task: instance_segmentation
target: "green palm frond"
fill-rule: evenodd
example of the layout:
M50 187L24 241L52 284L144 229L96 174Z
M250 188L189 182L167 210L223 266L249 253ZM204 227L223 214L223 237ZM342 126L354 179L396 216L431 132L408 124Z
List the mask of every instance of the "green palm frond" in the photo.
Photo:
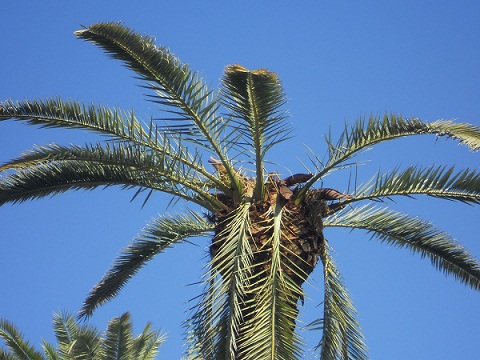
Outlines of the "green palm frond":
M55 336L57 341L59 353L63 356L67 356L69 354L71 346L78 336L80 332L80 327L73 316L67 314L63 312L59 314L54 314L53 324Z
M129 351L132 345L132 324L130 320L130 314L125 312L122 316L112 319L109 323L105 335L105 339L102 345L103 345L106 359L126 359L130 358Z
M130 314L126 313L119 317L112 319L109 323L105 334L101 334L96 328L86 325L80 325L72 315L63 312L54 316L54 330L57 341L57 348L43 340L42 346L45 356L38 352L25 341L14 325L5 320L0 320L0 337L5 340L10 352L5 349L0 349L0 359L5 360L15 359L36 360L67 360L72 359L111 360L115 359L136 360L142 359L151 360L155 358L159 347L165 340L165 336L160 333L151 329L151 325L147 324L140 335L134 338L132 331L133 327L130 318Z
M218 157L229 175L235 190L239 195L243 192L241 188L235 188L239 185L235 180L235 171L227 158L228 149L235 143L224 134L227 124L223 118L217 115L217 110L220 104L197 73L191 71L187 65L182 63L165 48L156 46L152 38L140 35L117 23L100 23L74 33L79 37L92 42L101 47L112 56L122 61L131 69L140 75L156 93L155 101L162 105L166 105L179 121L180 125L162 127L162 132L172 136L177 134L185 141L193 142L196 146L201 145L214 155Z
M66 147L53 144L36 148L9 162L0 167L0 171L15 169L16 173L7 178L0 180L0 188L6 201L17 201L15 194L26 195L25 191L28 187L32 197L48 195L49 192L61 192L70 185L75 188L92 188L102 185L122 185L126 187L138 186L166 192L199 203L210 209L221 205L208 191L212 188L223 185L220 180L209 174L205 178L206 171L201 164L198 155L183 154L182 149L177 150L174 159L162 152L153 150L147 147L120 142L120 143L111 142L104 145L98 144L88 145L84 147L74 146ZM49 185L45 178L53 172L64 179L52 180ZM114 174L124 173L123 180ZM103 179L97 175L103 173ZM97 183L93 182L96 177Z
M136 118L132 112L128 112L117 109L112 110L105 107L86 106L73 101L65 102L60 99L42 101L26 101L22 103L14 103L10 101L0 104L0 120L12 119L25 120L30 124L46 127L62 127L88 130L106 134L121 142L133 143L136 148L149 148L151 153L155 153L160 157L186 169L200 173L216 186L224 191L229 188L231 184L224 184L205 170L198 152L192 153L178 140L168 138L164 134L160 135L157 127L151 122L149 127L145 128ZM30 155L26 158L20 158L2 166L0 170L4 170L9 167L17 167L33 160L34 156L42 157L41 151ZM51 149L47 155L52 156Z
M145 360L151 359L155 359L158 353L159 347L166 341L166 336L160 332L151 330L151 324L147 323L142 333L133 339L131 347L131 355L132 359Z
M480 150L480 127L465 123L453 123L452 121L442 120L426 123L417 118L405 119L402 116L393 114L389 115L385 114L383 118L372 116L367 121L363 119L357 120L355 124L350 127L346 127L336 144L331 139L327 139L328 149L328 160L324 163L318 159L319 164L317 171L298 195L297 198L301 199L312 185L323 176L336 168L346 161L360 152L378 143L406 136L426 134L431 134L441 137L452 138L467 146L473 151Z
M86 325L81 325L75 322L75 318L71 315L63 312L59 314L54 314L54 318L53 322L55 335L57 339L58 354L65 359L98 359L102 353L100 332L94 327Z
M61 354L60 354L54 346L50 344L44 339L42 339L42 348L46 356L46 359L51 360L62 360ZM1 356L0 359L2 359Z
M443 136L454 139L467 146L473 151L480 149L480 127L474 125L463 123L454 123L448 120L440 120L428 123L424 122L417 118L405 119L400 115L390 114L392 115L385 114L382 118L375 116L370 116L368 120L363 119L357 120L355 124L349 127L347 126L335 145L331 140L327 139L329 159L325 167L330 168L348 159L359 151L375 144L388 140L411 135L432 134L439 137Z
M436 165L424 168L417 166L411 166L402 171L396 169L389 173L378 173L376 177L369 182L364 186L356 191L352 197L343 201L342 206L349 202L388 197L397 195L410 196L421 194L451 200L459 201L470 204L480 204L480 173L474 170L468 169L456 171L454 167L439 166Z
M18 358L13 355L13 354L2 348L0 350L0 360L18 360Z
M108 135L116 139L132 142L142 145L147 145L155 148L161 137L156 129L152 124L147 128L136 118L133 112L119 109L112 109L102 106L87 105L73 101L66 101L59 98L55 99L38 100L19 102L8 101L0 104L0 120L4 120L13 119L26 122L31 125L37 125L47 128L53 128L58 127L74 129L82 129Z
M154 101L172 108L171 112L186 124L179 127L174 127L172 133L179 133L195 144L201 144L218 157L227 168L225 150L229 148L222 140L222 134L225 127L223 118L215 115L220 104L198 74L191 71L188 65L182 63L165 48L156 46L153 38L141 35L117 23L99 23L74 33L78 37L94 43L102 48L114 58L119 59L148 82L148 86L155 91L156 97Z
M152 152L157 152L159 156L170 159L170 161L180 163L185 167L194 169L202 174L219 187L224 189L229 187L220 183L205 170L198 153L192 153L178 141L169 138L159 131L152 121L146 129L132 113L118 109L111 109L104 107L87 106L73 101L65 102L60 99L50 99L43 101L28 101L15 103L11 101L0 103L0 120L14 119L27 121L30 125L39 125L45 127L61 127L88 130L111 136L120 142L134 143L136 147L150 148ZM17 167L29 161L38 160L47 155L52 156L51 149L46 155L39 152L31 154L27 157L18 159L7 164L12 167ZM8 167L4 165L1 170Z
M270 259L270 266L262 272L253 275L256 282L252 284L251 292L255 294L253 308L254 316L246 323L245 342L245 358L260 359L288 359L301 357L301 342L294 330L298 311L296 307L298 296L303 292L284 270L286 264L285 251L280 240L282 236L282 220L285 215L279 200L274 209L273 218L274 216L272 236L270 240L272 244Z
M189 237L203 235L213 230L211 224L200 214L191 211L189 214L184 214L168 217L161 217L152 221L145 228L122 253L115 261L113 265L98 284L93 288L84 303L79 315L81 317L90 316L96 308L117 295L129 279L134 275L150 260L155 256L174 244L179 242Z
M97 358L101 350L100 333L94 328L87 325L80 326L72 315L63 312L59 314L54 314L54 318L53 322L55 335L57 340L57 345L58 349L57 353L61 358L68 359L92 359ZM45 342L43 348L52 351L53 351L53 346L45 346Z
M102 356L98 359L107 360L113 359L138 360L148 360L155 359L160 345L164 342L165 336L158 332L151 330L151 324L147 323L142 332L137 337L133 337L133 326L130 315L127 311L122 316L114 318L109 322L105 335L102 339Z
M68 190L91 189L101 186L118 185L128 188L137 186L142 187L153 187L151 180L141 178L142 174L136 171L117 166L108 166L92 163L88 163L80 161L70 161L68 162L57 162L49 166L48 164L33 165L19 170L13 174L0 179L0 204L11 202L15 203L57 194L62 193ZM167 187L164 183L162 191Z
M249 208L251 204L247 196L244 201L231 216L227 227L216 236L215 243L223 243L217 253L213 256L210 266L210 273L207 277L206 284L206 289L195 312L187 323L190 328L191 335L189 341L192 346L191 352L196 356L207 359L213 358L234 359L238 350L238 338L241 331L240 326L244 315L242 311L251 275L251 263L252 257L248 232L251 225L249 218Z
M429 223L418 218L386 209L369 206L365 206L360 208L345 210L325 219L324 226L341 227L365 230L381 241L401 248L405 247L418 254L422 257L427 257L437 269L467 285L476 290L480 290L480 263L464 248L449 235L437 229Z
M120 142L134 143L138 147L150 148L152 152L157 152L160 157L170 160L178 165L201 173L219 188L225 190L231 184L224 184L204 170L199 153L190 153L187 147L183 146L179 141L167 138L164 134L160 135L157 127L151 122L149 127L145 128L136 118L132 112L128 112L117 109L112 110L105 107L86 106L73 101L65 102L60 99L44 101L29 101L14 103L10 101L0 104L0 120L13 119L26 121L30 124L46 127L62 127L87 130L109 135ZM21 158L2 166L2 170L12 167L18 167L30 160ZM40 153L35 155L41 157Z
M267 151L276 144L286 139L289 132L285 115L280 109L286 102L282 87L276 74L263 69L250 71L240 65L232 65L226 68L223 80L223 103L231 112L231 116L235 125L234 131L241 133L243 146L255 156L254 161L256 165L256 174L257 182L254 194L260 200L263 194L264 165L264 158Z
M216 205L221 206L216 199L193 182L189 181L198 191L192 190L192 186L188 187L181 183L177 177L180 173L172 172L166 173L162 176L152 171L143 171L130 166L111 164L82 160L66 160L48 161L38 162L24 168L17 169L15 173L0 179L0 204L11 202L15 203L62 193L68 190L88 190L104 186L116 185L128 189L132 188L147 189L160 191L198 203L208 209L214 209ZM189 178L185 175L184 180Z
M0 319L0 338L4 340L6 345L10 352L5 351L6 356L7 360L10 357L15 359L34 360L43 360L44 358L42 354L38 352L30 345L28 341L24 340L23 336L17 329L15 325L5 319Z
M317 347L320 349L321 359L325 360L334 359L368 359L367 350L359 323L356 319L357 312L350 298L342 277L326 245L322 249L320 256L323 264L325 293L323 318L315 321L308 325L314 329L320 329L323 331L322 338Z

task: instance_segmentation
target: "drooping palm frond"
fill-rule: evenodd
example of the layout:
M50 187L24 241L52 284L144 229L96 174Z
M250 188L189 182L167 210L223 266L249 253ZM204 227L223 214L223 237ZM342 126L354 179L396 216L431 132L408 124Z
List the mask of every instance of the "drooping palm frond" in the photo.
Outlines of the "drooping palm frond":
M50 195L60 194L68 190L91 189L101 186L118 185L128 188L137 186L141 187L157 189L162 191L171 192L172 188L169 189L167 183L160 183L159 186L154 183L150 179L140 172L120 166L108 165L78 161L64 161L51 164L32 165L4 178L0 179L0 205L9 202L17 203Z
M194 313L187 322L190 334L189 342L191 346L190 352L193 356L204 359L220 358L225 359L235 359L239 349L239 338L241 331L240 325L244 320L245 313L241 311L245 307L246 295L252 274L251 262L252 258L251 249L249 243L249 230L250 226L249 213L250 202L249 197L245 197L243 202L229 218L228 225L224 230L217 234L214 243L221 244L217 253L213 255L210 264L210 274L206 274L206 289Z
M45 127L61 127L88 130L108 135L120 142L134 143L133 148L151 149L147 152L155 154L158 158L166 159L175 165L201 174L216 186L224 191L229 188L230 184L224 184L210 174L204 167L197 151L193 153L179 141L160 134L153 122L146 128L136 119L132 112L128 112L117 109L111 109L104 107L87 106L73 101L65 102L60 99L52 99L44 101L29 101L14 103L10 101L0 104L0 120L13 119L24 120L33 125L39 125ZM52 154L52 149L45 154L39 151L30 153L28 157L21 157L2 166L1 171L10 167L16 167L23 166L28 162L41 159L47 155L51 157L59 154Z
M287 250L279 239L284 237L282 223L283 212L280 203L275 208L272 222L249 224L249 201L242 205L225 221L226 227L215 237L214 246L221 242L218 252L214 252L211 264L211 274L206 277L206 289L188 324L190 329L192 347L190 355L194 358L215 358L289 359L301 355L300 340L294 330L297 313L296 304L299 296L302 292L300 288L284 270L297 271L299 269L290 269L285 254ZM258 232L272 235L265 239L268 249L251 249L252 226ZM267 257L263 263L253 262L256 256Z
M395 169L389 173L378 173L376 177L359 189L355 191L355 194L342 202L342 205L352 202L371 199L383 198L397 195L404 196L425 195L472 204L480 204L480 173L474 170L468 169L456 171L454 167L449 167L435 165L423 168L418 166L411 166L402 171Z
M17 329L15 325L5 319L0 319L0 338L4 340L6 345L10 352L4 351L0 352L1 356L5 355L4 359L14 359L37 360L43 360L44 358L42 354L38 352L30 345L28 341L24 340L23 336Z
M265 267L263 271L253 275L254 282L250 290L254 295L254 302L252 306L254 315L245 325L245 349L242 354L249 359L279 359L284 360L301 357L302 353L301 346L301 340L295 332L295 323L298 313L296 305L299 295L303 293L300 288L285 271L285 268L293 272L299 271L296 269L292 269L290 263L284 255L287 250L281 244L284 229L282 222L285 215L281 200L278 200L273 210L273 231L269 241L272 245L268 262L269 266Z
M84 147L74 146L67 147L54 144L36 148L9 162L0 167L0 171L14 169L18 172L0 180L1 198L5 201L23 201L26 195L26 188L31 197L45 196L49 194L63 191L70 186L74 188L92 188L102 185L122 185L126 187L138 187L161 191L193 201L202 203L205 207L211 209L221 204L214 197L210 195L209 190L222 184L220 180L209 174L205 176L206 171L198 160L199 156L184 154L181 149L177 150L174 158L163 153L143 146L138 146L126 143L89 144ZM57 180L52 179L46 180L52 173L58 176ZM112 175L116 173L124 174L123 179ZM102 177L96 177L99 173L104 173ZM184 159L188 159L189 163L185 163Z
M145 228L122 253L115 261L110 269L96 286L91 291L84 303L79 315L79 317L86 317L91 315L96 308L115 296L132 276L136 274L145 264L155 256L174 244L193 236L200 236L212 231L212 225L200 214L191 211L189 214L185 214L168 217L161 217L152 221Z
M91 105L87 106L81 103L73 101L64 101L60 98L52 99L17 102L9 101L0 104L0 120L5 120L12 119L26 122L31 125L36 125L47 128L53 128L58 127L74 129L82 129L108 135L116 139L137 143L137 144L149 146L154 148L158 145L157 141L162 140L158 132L152 123L147 129L136 117L133 112L120 109L111 109L107 107Z
M356 317L357 312L351 300L341 275L337 268L326 244L322 248L320 255L323 264L325 293L323 318L314 321L308 326L314 329L318 329L322 330L322 338L317 347L320 351L320 359L324 360L335 359L368 359L367 348L364 342L364 337Z
M480 290L480 263L463 247L449 235L437 229L429 223L420 219L383 208L371 206L365 206L355 209L343 210L325 219L324 226L343 227L354 229L363 229L379 240L401 248L405 247L418 254L423 258L428 258L437 269L451 276L475 290Z
M312 185L323 176L363 150L364 150L375 144L401 137L414 135L431 134L441 137L452 138L467 146L473 151L480 149L480 127L465 123L453 123L452 121L442 120L426 123L417 118L405 119L401 115L391 115L384 115L383 118L372 116L367 121L363 120L357 120L355 124L350 127L346 127L339 139L336 143L327 138L328 150L328 158L326 162L319 161L318 170L296 197L301 199Z
M254 194L257 199L261 199L263 194L264 162L265 154L271 147L287 138L289 129L285 121L286 117L280 109L286 102L282 87L276 74L264 69L250 71L239 65L231 65L226 68L223 80L223 103L231 112L230 116L234 119L235 126L234 131L240 133L242 137L242 142L247 151L253 153L256 166L256 186Z
M454 123L449 120L438 120L433 122L427 123L417 118L406 119L400 115L390 114L392 115L385 114L382 118L375 116L370 116L368 120L363 119L357 120L355 124L351 126L346 126L337 143L333 143L329 138L327 141L328 145L329 159L326 165L327 168L334 166L341 162L346 160L362 149L387 140L412 135L430 134L454 139L467 146L473 151L480 149L480 127L474 125L463 123Z

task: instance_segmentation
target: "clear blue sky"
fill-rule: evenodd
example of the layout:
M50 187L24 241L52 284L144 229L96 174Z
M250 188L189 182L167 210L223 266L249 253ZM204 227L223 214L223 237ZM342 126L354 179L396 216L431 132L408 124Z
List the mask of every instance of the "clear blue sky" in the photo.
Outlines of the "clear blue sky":
M295 138L271 152L269 160L282 164L270 168L285 174L304 170L298 159L307 162L306 145L319 154L324 155L323 133L339 134L344 121L354 121L357 116L371 113L398 112L428 121L453 118L461 122L480 123L480 3L476 1L387 1L337 2L245 1L241 2L201 1L5 1L0 12L0 99L32 99L58 96L135 110L145 119L156 111L153 105L144 101L143 90L128 70L92 45L75 39L73 32L81 26L103 21L120 21L142 33L155 35L158 43L168 46L179 58L201 72L212 86L217 86L225 65L238 63L250 68L267 68L278 73L284 85ZM63 309L76 313L90 288L99 280L120 251L152 217L164 212L169 198L159 195L151 199L143 209L141 199L130 203L133 192L110 188L88 192L70 192L64 195L0 208L0 315L15 323L32 343L39 345L41 337L53 341L52 312ZM480 309L480 294L437 272L429 263L403 249L390 248L361 232L325 230L354 301L373 359L472 359L478 357ZM104 330L107 320L129 310L138 333L147 320L168 333L168 340L160 352L160 358L175 359L182 355L182 323L191 304L186 302L200 292L200 287L187 285L199 281L209 239L198 239L198 247L183 244L156 258L129 283L115 300L98 310L90 321ZM479 168L479 156L452 141L436 140L432 137L420 137L376 147L360 159L372 159L358 168L359 180L370 178L377 170L413 164L458 164L458 168ZM420 198L392 203L392 208L422 216L461 240L476 256L480 256L480 220L478 208L449 202ZM82 132L42 130L11 122L0 123L0 161L6 161L39 143L83 144L91 139ZM321 271L315 271L302 318L306 323L321 316L322 286ZM324 186L347 191L347 177L325 178ZM320 333L304 333L308 347L315 345Z

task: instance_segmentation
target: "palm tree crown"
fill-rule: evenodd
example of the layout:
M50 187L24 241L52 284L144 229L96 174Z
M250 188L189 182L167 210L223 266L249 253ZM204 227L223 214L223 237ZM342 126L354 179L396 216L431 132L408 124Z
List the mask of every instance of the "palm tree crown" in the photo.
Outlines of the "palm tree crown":
M76 189L89 189L107 185L119 185L127 189L136 188L135 196L144 193L147 201L156 190L203 208L203 212L191 209L179 214L161 217L150 222L117 259L112 267L88 295L80 314L88 317L96 308L115 296L131 277L148 261L173 244L192 237L211 235L210 256L203 294L187 323L189 358L289 359L302 356L301 339L295 330L299 302L303 301L303 284L318 263L324 268L324 317L311 322L323 330L317 349L322 359L366 359L368 355L355 310L333 258L331 249L323 235L324 227L362 228L380 240L412 251L430 259L434 266L476 290L480 290L480 265L474 257L451 237L424 220L390 210L386 204L372 201L398 196L425 195L472 204L480 204L480 176L475 170L441 166L399 168L387 173L380 173L348 195L331 188L313 188L329 173L346 167L354 156L378 143L407 136L426 134L454 139L476 152L480 147L480 127L467 124L441 120L427 123L415 118L407 119L393 113L361 119L344 130L337 141L327 137L328 151L325 160L313 155L314 171L282 178L266 171L267 152L273 147L289 138L290 130L284 110L285 96L277 75L265 69L251 71L239 65L228 66L225 70L220 91L212 91L198 74L182 63L165 48L156 46L152 38L140 35L117 23L100 23L76 32L77 37L92 42L134 71L152 92L149 99L170 115L161 118L139 121L133 112L54 99L17 102L9 101L0 104L0 120L15 119L34 125L88 130L110 136L108 141L81 146L40 146L3 165L4 177L0 179L0 203L19 202Z
M57 348L43 340L42 347L45 355L37 351L23 337L13 324L4 319L0 319L0 336L5 342L10 351L0 349L0 359L5 360L11 359L56 360L82 359L101 360L123 359L128 360L147 360L154 359L158 353L158 349L165 339L164 335L151 330L151 325L147 324L140 335L134 337L129 313L125 313L121 316L115 318L110 321L104 334L102 334L96 329L90 326L78 324L73 316L65 313L54 314L53 326L57 343Z

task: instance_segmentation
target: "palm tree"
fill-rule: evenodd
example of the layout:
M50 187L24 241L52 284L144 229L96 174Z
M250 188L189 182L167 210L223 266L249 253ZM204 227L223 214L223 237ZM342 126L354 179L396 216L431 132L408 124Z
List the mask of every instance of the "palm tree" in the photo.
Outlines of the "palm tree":
M44 354L39 352L27 342L13 324L4 319L0 319L0 336L5 342L9 350L0 349L0 360L6 360L10 359L55 360L82 359L103 360L124 359L128 360L149 359L154 359L158 351L159 346L164 342L165 337L159 333L151 330L151 325L147 324L140 335L133 337L132 326L129 313L125 313L121 316L111 320L104 334L102 334L96 329L90 326L78 324L73 316L65 313L54 314L53 326L57 343L56 347L43 340L42 347Z
M147 202L156 191L170 194L174 201L183 200L192 205L181 213L160 217L150 222L116 260L112 267L92 290L84 303L80 316L90 316L96 308L115 296L132 276L150 260L173 244L200 236L211 236L210 254L203 292L186 324L190 358L219 359L291 359L302 355L302 341L296 330L298 308L304 297L302 286L318 263L323 267L324 282L323 317L311 322L323 330L318 349L321 359L366 359L368 355L355 310L332 256L332 249L322 234L325 227L362 228L384 243L408 249L430 260L436 268L476 290L480 290L480 265L470 253L448 235L424 220L388 209L388 199L397 196L424 195L471 204L480 204L480 176L475 170L441 166L414 166L378 174L350 194L344 194L332 188L313 188L331 172L348 168L354 156L379 143L407 136L426 134L456 140L474 151L480 149L480 127L467 124L441 120L427 123L417 119L388 114L361 119L344 129L337 142L327 136L327 154L324 159L312 154L313 171L283 178L266 170L268 150L289 138L290 130L283 107L286 100L277 75L264 69L250 71L239 65L227 66L220 91L212 91L198 74L182 63L165 48L156 46L152 38L140 35L118 23L100 23L76 32L76 36L99 46L112 57L120 60L139 76L151 93L148 98L168 114L142 123L132 111L84 105L78 102L55 99L16 102L8 101L0 105L0 119L14 119L45 127L61 127L92 131L108 136L108 141L81 146L42 145L2 166L5 175L0 181L0 203L18 202L61 193L70 189L90 189L108 185L119 185L125 189L136 188L135 197L143 193Z

